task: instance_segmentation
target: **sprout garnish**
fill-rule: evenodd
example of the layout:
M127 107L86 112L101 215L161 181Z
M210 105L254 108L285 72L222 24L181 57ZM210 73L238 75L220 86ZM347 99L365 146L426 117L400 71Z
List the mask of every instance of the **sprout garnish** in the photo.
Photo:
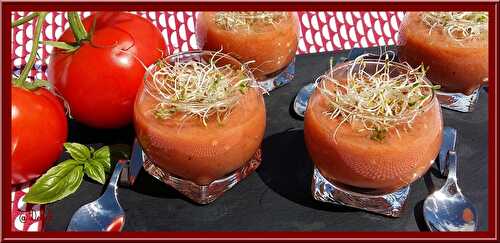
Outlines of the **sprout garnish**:
M286 12L266 12L262 11L260 12L256 11L244 12L217 12L214 18L216 24L221 28L225 30L246 29L251 30L254 25L258 24L271 25L275 25L282 21L282 20L286 18Z
M427 105L433 97L433 88L438 90L439 86L434 86L424 79L426 71L423 65L413 69L407 62L403 64L395 62L389 56L388 51L377 59L365 59L369 54L361 55L355 59L349 69L345 80L336 80L333 74L335 70L333 62L330 63L330 71L316 80L316 85L329 104L329 110L323 113L331 119L342 119L334 133L334 139L340 127L345 123L362 125L358 132L367 131L371 132L371 139L381 141L390 129L394 129L397 135L400 136L399 129L403 127L405 129L410 128L416 116L426 110ZM368 72L366 68L368 63L376 65L375 71Z
M423 12L421 16L422 21L429 27L429 35L437 27L439 27L453 39L456 41L461 42L467 40L481 37L482 34L488 32L488 12Z
M239 69L235 69L229 64L224 65L216 64L222 59L228 56L217 51L208 61L191 60L187 62L177 62L171 63L162 59L156 63L156 67L145 84L145 90L159 102L152 110L153 115L159 119L170 119L176 114L182 114L181 120L191 117L199 117L203 123L206 127L208 118L215 115L218 122L221 123L227 118L230 113L232 108L238 103L241 97L249 88L254 86L254 80L244 64Z

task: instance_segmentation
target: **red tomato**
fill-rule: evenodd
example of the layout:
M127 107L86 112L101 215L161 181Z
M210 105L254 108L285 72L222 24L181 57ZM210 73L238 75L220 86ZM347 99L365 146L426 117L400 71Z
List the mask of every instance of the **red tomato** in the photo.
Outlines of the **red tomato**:
M166 49L165 42L159 30L149 21L139 16L123 12L99 12L84 19L83 22L88 32L96 16L95 30L91 42L83 42L78 50L69 54L55 48L51 55L48 67L48 76L50 81L54 83L56 88L69 103L71 115L77 120L90 126L98 128L116 128L126 125L132 120L133 106L135 96L144 76L146 67L152 64L164 54ZM71 29L67 29L58 41L70 43L75 41Z
M12 87L11 124L12 176L11 183L16 184L23 183L38 177L49 169L59 157L63 149L63 144L66 140L67 136L67 121L63 106L55 96L44 88L40 88L35 91L29 91L22 88Z

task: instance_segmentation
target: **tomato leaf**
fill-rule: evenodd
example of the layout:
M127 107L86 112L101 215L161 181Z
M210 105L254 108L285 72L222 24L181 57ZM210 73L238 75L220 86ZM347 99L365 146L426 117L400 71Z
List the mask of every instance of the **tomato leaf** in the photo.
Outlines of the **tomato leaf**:
M101 164L105 172L110 172L111 164L111 155L109 146L103 146L94 152L92 157L94 161L95 161Z
M44 41L42 42L46 45L49 45L55 47L59 49L61 49L68 53L73 52L77 50L79 46L77 46L71 45L65 42L51 41Z
M94 160L91 159L85 163L84 170L86 175L96 181L102 184L104 184L106 180L105 170L101 162Z
M45 87L50 90L54 87L53 86L50 82L46 80L41 80L37 79L32 82L24 82L23 84L24 88L28 89L29 90L35 90L42 87Z
M26 203L42 204L50 203L61 199L75 192L79 187L84 176L82 163L78 161L69 159L50 169L34 183L29 192L25 195L24 200Z
M75 143L64 143L64 146L67 151L71 156L74 159L78 161L84 162L88 160L89 159L91 154L89 148L81 144Z

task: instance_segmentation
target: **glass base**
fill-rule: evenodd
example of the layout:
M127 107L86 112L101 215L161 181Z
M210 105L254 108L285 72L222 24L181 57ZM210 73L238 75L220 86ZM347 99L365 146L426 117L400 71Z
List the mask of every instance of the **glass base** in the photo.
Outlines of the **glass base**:
M397 191L388 194L376 195L366 194L350 191L340 187L332 183L325 178L315 166L312 182L312 193L315 200L351 207L364 210L375 213L393 217L399 217L402 211L410 190L410 186L405 187Z
M259 148L251 159L242 167L225 177L214 181L207 185L198 185L193 182L176 176L156 165L143 153L145 171L157 179L172 187L195 202L201 204L207 204L212 202L219 197L225 192L256 170L256 168L260 165L262 158L261 149Z
M476 89L471 95L467 95L460 93L450 93L439 91L435 91L440 104L442 107L453 110L463 112L472 112L474 105L477 101L479 96L479 89Z
M293 80L295 73L295 58L288 66L281 71L270 77L264 80L258 80L257 83L268 92L269 92L277 88L289 83Z

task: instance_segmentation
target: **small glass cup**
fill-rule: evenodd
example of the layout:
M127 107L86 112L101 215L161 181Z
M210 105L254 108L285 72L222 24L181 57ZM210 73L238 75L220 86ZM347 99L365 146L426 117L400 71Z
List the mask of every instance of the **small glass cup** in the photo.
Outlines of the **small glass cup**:
M253 76L239 61L225 54L208 51L194 51L181 53L169 56L150 66L144 78L144 82L139 89L134 108L134 124L138 140L143 149L145 158L144 167L147 172L180 192L195 202L201 204L210 203L254 171L260 165L261 159L260 145L264 134L266 117L265 108L262 92L255 83ZM160 120L154 112L162 97L158 93L158 85L153 82L153 75L159 68L157 63L185 63L193 61L197 63L206 63L210 60L216 62L216 67L228 65L235 70L244 70L244 74L251 79L251 84L241 95L238 101L225 116L222 121L215 115L209 116L204 123L198 117L175 113L169 118Z
M400 26L398 54L401 62L407 62L414 67L423 64L429 68L427 76L432 83L441 86L440 90L436 92L437 98L443 107L462 112L472 112L479 95L479 90L482 85L487 85L488 77L488 23L479 23L475 26L477 35L465 38L465 34L461 32L460 25L444 27L436 23L440 17L446 14L460 14L460 12L408 12Z
M412 119L411 128L400 126L398 131L391 128L381 141L372 138L367 130L361 131L364 126L353 121L344 121L342 116L332 118L328 113L331 109L329 101L317 87L308 102L304 123L304 133L306 146L314 165L314 169L312 185L312 193L315 200L348 206L394 217L399 217L409 192L409 185L424 174L432 164L437 156L442 142L443 123L441 109L432 89L432 95L417 116L411 115L394 118L394 122L404 122ZM333 67L327 74L337 80L347 80L349 71L360 66L353 61L349 61ZM365 61L364 70L371 74L375 73L378 67L384 65L384 61L375 59ZM406 66L393 62L390 67L389 75L397 75L405 73L410 69ZM317 85L322 85L323 79Z
M221 51L229 54L233 56L250 67L259 84L268 91L270 91L289 82L293 79L295 71L294 61L298 45L300 25L299 26L298 15L294 12L198 12L196 20L196 35L199 48L214 51Z

